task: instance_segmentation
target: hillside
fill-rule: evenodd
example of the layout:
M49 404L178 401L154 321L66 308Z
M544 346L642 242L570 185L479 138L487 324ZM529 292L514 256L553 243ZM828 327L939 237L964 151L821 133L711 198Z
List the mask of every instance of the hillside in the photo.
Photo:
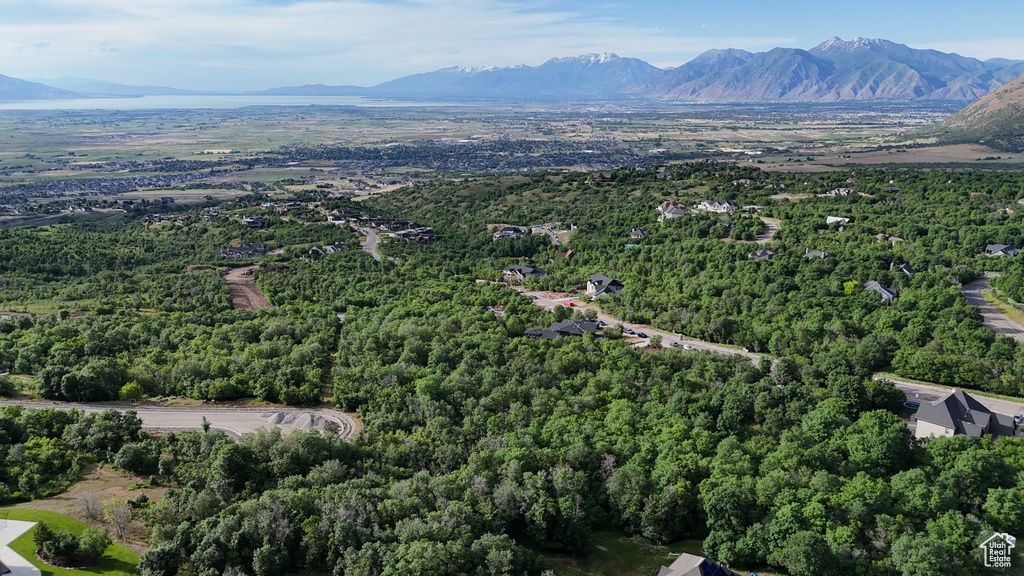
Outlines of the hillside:
M77 98L82 97L73 92L37 83L0 75L0 101L7 100L31 100L48 99Z
M943 126L952 130L953 137L968 137L972 139L982 140L994 148L1013 151L1024 151L1024 75L1004 85L973 103L944 121Z

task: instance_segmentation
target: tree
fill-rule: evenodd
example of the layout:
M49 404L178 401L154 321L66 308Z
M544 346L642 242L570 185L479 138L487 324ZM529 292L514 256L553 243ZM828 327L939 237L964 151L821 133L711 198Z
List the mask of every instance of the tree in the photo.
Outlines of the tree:
M78 546L81 551L95 558L100 558L111 543L108 530L101 531L91 527L87 527L79 537L79 541Z
M133 518L133 511L128 502L121 498L114 497L107 500L104 506L104 513L106 519L112 526L118 539L122 540L126 539L129 533L130 525Z
M103 514L103 504L99 495L95 492L88 491L82 493L78 499L79 506L82 511L89 520L98 521Z
M133 380L122 386L119 392L119 398L123 401L137 401L142 399L145 395L145 390L138 382Z

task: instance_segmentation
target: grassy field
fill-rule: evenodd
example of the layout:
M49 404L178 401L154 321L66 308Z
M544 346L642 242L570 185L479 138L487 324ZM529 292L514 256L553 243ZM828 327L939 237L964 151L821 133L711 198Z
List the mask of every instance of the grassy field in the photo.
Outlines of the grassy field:
M131 576L137 574L136 569L139 560L138 555L116 542L111 545L104 554L102 564L98 567L79 569L66 569L49 566L38 559L34 552L36 548L33 537L37 527L33 528L10 544L10 548L40 569L43 576L72 576L78 574L101 574L107 576ZM53 512L39 510L0 508L0 517L13 520L44 522L56 533L66 529L78 535L87 527L84 523L64 515Z

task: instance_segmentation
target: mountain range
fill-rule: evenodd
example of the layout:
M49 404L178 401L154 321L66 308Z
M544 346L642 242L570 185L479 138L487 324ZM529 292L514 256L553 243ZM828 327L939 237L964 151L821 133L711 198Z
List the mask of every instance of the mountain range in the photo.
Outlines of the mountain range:
M624 99L697 102L824 102L878 100L974 100L1024 74L1024 61L1003 59L982 60L931 50L920 50L886 40L858 38L848 41L834 37L808 50L781 47L757 54L738 49L710 50L678 68L661 69L638 59L620 57L614 54L594 54L549 60L538 66L467 68L456 67L402 77L372 87L311 85L283 87L245 94L260 95L335 95L422 99L555 100L593 100ZM54 87L14 85L15 79L0 76L0 99L66 98L81 95L139 95L196 93L160 87L128 86L96 81L66 79L47 81Z

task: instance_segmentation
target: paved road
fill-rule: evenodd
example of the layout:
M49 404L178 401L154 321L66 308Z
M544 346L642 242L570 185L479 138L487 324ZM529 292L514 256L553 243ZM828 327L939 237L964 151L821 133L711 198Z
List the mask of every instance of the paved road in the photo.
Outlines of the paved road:
M623 335L628 341L647 344L651 336L659 334L662 338L662 346L671 347L672 343L677 343L682 350L709 351L721 354L744 356L757 366L762 357L758 354L744 351L738 348L687 338L677 334L655 329L647 325L643 325L627 323L602 312L598 311L597 318L610 327L622 322L623 327L647 334L648 338L632 338L628 335ZM513 288L528 296L532 296L535 304L547 310L551 309L558 305L568 306L572 302L572 308L589 309L597 310L593 304L585 304L573 295L552 295L548 298L549 292L529 291L519 288Z
M909 401L919 402L923 404L933 402L953 391L953 389L936 386L913 383L902 381L896 378L890 378L896 387L904 391ZM994 412L1007 415L1024 414L1024 402L1018 402L988 397L973 392L968 393L983 405Z
M963 286L962 291L968 303L978 308L983 317L983 324L996 332L1013 338L1019 342L1024 343L1024 328L1009 318L997 308L987 302L981 292L990 289L990 280L999 274L985 273L982 278Z
M325 422L332 422L339 426L339 435L347 439L355 435L357 428L356 422L346 414L328 409L314 408L309 409L281 407L259 408L200 408L133 407L86 404L3 401L0 406L16 404L34 408L79 409L86 413L98 413L112 408L121 411L135 410L142 421L145 429L161 431L186 430L201 430L204 415L212 428L222 430L236 438L263 427L279 427L286 433L296 430L322 427Z
M366 236L366 240L360 243L362 249L371 255L375 260L380 261L382 258L377 250L377 246L379 243L379 235L373 230L368 228L358 227L353 224L352 227L359 232Z

